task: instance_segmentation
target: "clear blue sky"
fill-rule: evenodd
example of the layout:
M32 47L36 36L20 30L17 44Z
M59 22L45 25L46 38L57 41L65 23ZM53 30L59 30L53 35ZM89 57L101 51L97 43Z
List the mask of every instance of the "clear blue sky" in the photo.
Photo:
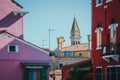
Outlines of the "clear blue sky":
M16 2L17 2L23 6L23 11L27 11L29 12L28 14L24 16L24 39L28 41L41 47L49 47L49 33L48 29L52 29L56 30L54 31L49 32L51 33L50 41L51 45L50 46L53 51L56 47L57 49L57 38L61 36L63 36L64 37L66 41L64 46L66 46L70 45L70 33L73 21L74 16L76 17L80 30L82 38L81 39L81 43L86 43L87 41L87 35L91 33L91 0L16 0Z

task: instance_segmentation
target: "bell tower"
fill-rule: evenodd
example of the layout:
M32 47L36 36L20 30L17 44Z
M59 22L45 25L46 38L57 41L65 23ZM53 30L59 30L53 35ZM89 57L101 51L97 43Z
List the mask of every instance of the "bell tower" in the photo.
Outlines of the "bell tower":
M71 36L70 37L71 41L71 45L75 45L80 44L80 32L76 18L74 16L73 25L72 23L71 34L70 32Z

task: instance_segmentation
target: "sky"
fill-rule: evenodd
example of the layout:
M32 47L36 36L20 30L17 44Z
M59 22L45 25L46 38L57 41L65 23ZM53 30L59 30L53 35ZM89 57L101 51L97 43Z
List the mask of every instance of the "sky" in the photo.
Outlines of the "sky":
M78 24L78 25L80 29L80 34L82 38L80 39L81 43L87 43L87 35L90 34L91 34L91 0L28 0L14 0L17 2L21 5L23 6L23 11L27 11L29 12L28 14L24 16L24 39L40 47L45 48L49 48L49 42L50 44L50 48L51 50L55 50L57 47L57 38L60 37L64 37L65 40L64 47L71 45L70 40L70 33L72 26L74 16L75 17L76 17ZM49 30L50 28L50 32ZM50 42L49 40L50 38Z

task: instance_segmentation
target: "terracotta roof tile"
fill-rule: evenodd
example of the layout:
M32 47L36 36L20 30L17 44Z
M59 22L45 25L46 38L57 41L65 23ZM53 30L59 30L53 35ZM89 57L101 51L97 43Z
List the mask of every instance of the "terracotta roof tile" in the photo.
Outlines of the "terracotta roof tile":
M60 50L64 51L77 51L88 50L88 43L83 43L75 45L65 47Z

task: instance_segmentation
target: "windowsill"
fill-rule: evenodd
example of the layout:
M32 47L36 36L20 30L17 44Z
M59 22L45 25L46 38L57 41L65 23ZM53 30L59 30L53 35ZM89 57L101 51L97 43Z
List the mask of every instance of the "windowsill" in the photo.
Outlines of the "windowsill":
M98 7L102 5L102 3L98 4L96 4L96 7Z
M107 3L113 1L111 0L107 1L105 2Z
M11 54L14 53L15 53L15 54L19 52L7 52Z
M97 47L96 50L98 50L102 49L102 47Z

